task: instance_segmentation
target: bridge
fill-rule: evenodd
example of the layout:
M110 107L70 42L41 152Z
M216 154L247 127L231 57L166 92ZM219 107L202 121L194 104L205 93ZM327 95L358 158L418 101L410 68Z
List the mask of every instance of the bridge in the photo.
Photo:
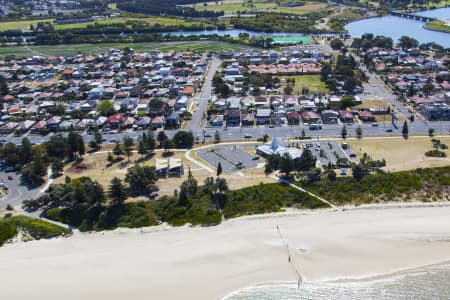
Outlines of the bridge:
M391 11L391 15L401 17L415 20L428 23L429 22L436 20L436 18L428 17L407 13L400 12L396 11Z

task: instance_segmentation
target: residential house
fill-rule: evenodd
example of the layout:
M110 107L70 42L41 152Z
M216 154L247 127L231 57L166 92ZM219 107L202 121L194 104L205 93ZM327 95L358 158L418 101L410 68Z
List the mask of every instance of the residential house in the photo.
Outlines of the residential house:
M369 111L369 110L366 110L359 112L359 119L364 122L372 122L376 121L375 117L372 112Z
M250 112L251 113L243 113L242 116L242 126L253 126L255 123L255 118L254 114Z
M339 110L339 119L344 123L353 123L353 115L351 111L345 110Z
M47 128L51 131L55 131L59 129L59 125L62 121L62 118L59 116L54 116L47 120Z
M320 115L313 111L305 111L301 113L304 123L310 124L319 123L320 123L321 119Z
M0 127L0 134L8 134L12 133L19 124L16 122L8 122L1 126Z
M165 122L165 126L169 128L179 128L181 124L181 116L179 111L174 111L166 118Z
M152 118L150 126L154 129L161 128L164 126L165 121L163 116L156 116Z
M231 108L227 111L226 116L226 123L227 127L238 126L240 125L241 119L241 113L239 109L234 109L236 108L231 109Z
M323 123L326 124L338 124L339 114L337 111L331 110L323 110L321 113Z
M300 118L301 118L300 114L296 111L292 111L287 113L287 121L289 125L296 125L300 124Z
M218 127L219 127L223 126L224 120L224 116L222 115L216 115L211 121L211 126Z
M259 108L257 109L256 118L256 122L258 125L262 125L269 124L271 120L271 115L272 113L271 109L265 108Z
M43 120L36 122L31 128L31 133L42 133L46 131L47 129L47 121Z

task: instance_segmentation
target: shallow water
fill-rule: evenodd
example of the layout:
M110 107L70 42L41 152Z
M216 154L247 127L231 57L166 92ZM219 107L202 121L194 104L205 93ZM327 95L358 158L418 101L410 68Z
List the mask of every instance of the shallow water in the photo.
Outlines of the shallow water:
M310 300L321 299L346 300L351 299L381 299L404 300L408 299L421 300L426 300L430 299L439 300L450 300L450 265L445 266L433 267L425 270L397 277L367 282L322 283L303 283L298 290L296 284L261 285L244 289L232 294L224 299L229 300L291 300L306 299Z

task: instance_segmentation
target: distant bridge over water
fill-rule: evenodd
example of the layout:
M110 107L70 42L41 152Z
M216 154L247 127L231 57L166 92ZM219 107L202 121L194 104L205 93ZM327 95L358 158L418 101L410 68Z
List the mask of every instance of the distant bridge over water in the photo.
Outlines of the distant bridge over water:
M401 17L415 20L428 23L429 22L436 20L436 18L431 17L427 17L413 14L400 12L396 11L391 11L391 15Z

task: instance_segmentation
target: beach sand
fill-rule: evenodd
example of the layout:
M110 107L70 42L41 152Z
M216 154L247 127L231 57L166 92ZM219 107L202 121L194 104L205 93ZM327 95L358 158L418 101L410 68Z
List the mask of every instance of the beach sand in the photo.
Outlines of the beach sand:
M372 277L450 260L450 207L409 208L361 209L336 212L331 210L309 211L291 211L284 213L245 217L227 221L216 227L200 228L159 226L140 229L123 229L102 233L83 234L75 233L72 237L12 244L0 248L0 299L182 299L218 299L237 289L263 282L296 281L297 277L293 267L297 268L305 281L311 282ZM290 249L292 265L288 263L287 248L277 231L277 224Z

